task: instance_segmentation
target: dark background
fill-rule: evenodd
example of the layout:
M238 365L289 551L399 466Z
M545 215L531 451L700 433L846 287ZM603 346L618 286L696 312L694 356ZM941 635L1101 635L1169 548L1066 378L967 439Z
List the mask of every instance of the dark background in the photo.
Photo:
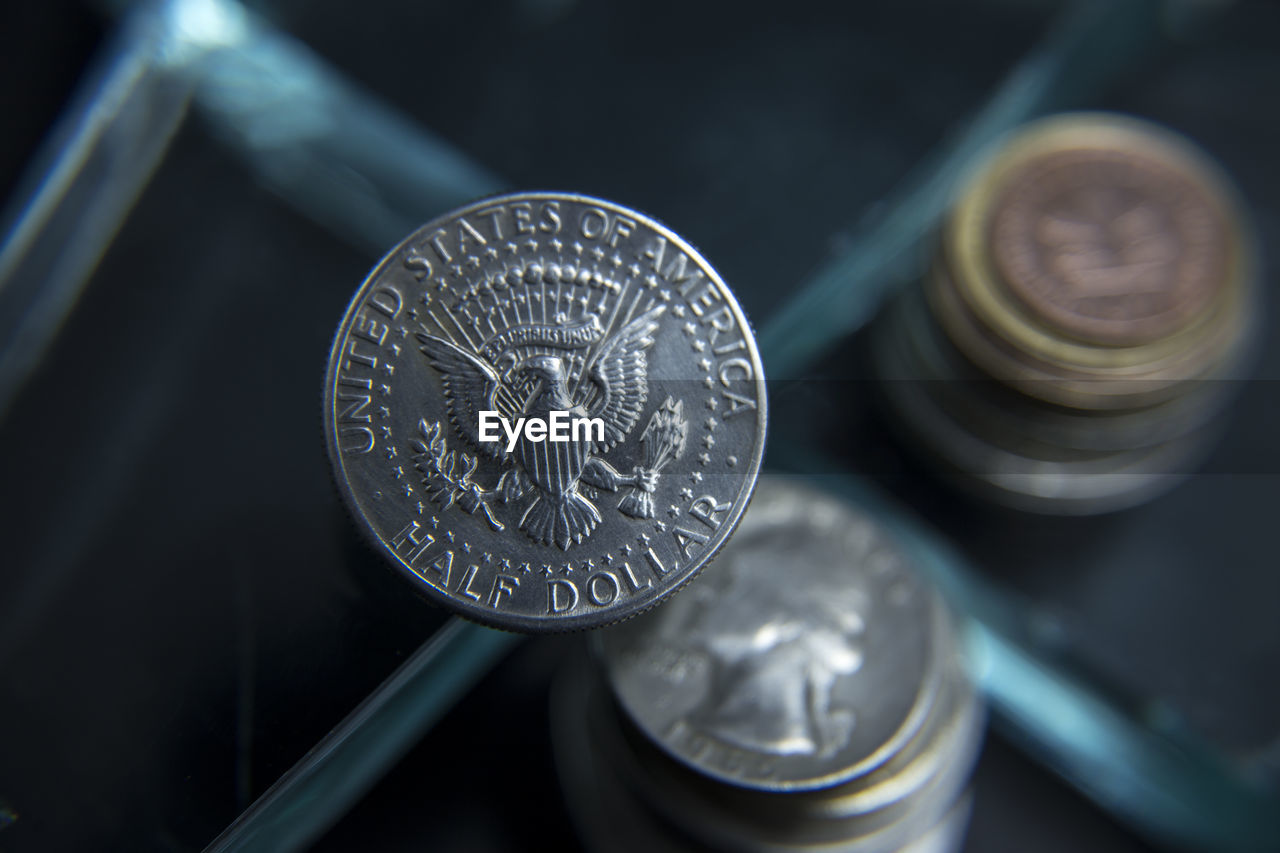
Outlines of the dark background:
M405 592L360 540L332 489L320 428L321 380L329 339L349 296L375 259L303 219L262 188L198 117L188 121L39 369L0 428L0 850L197 850L207 843L440 625L443 615ZM780 19L774 6L542 2L349 4L288 0L259 8L352 78L520 188L565 188L606 196L656 215L700 247L733 285L757 326L864 223L884 214L881 199L982 101L1049 25L1056 3L789 3ZM1267 346L1219 454L1183 489L1131 514L1083 522L1039 521L985 509L938 487L900 453L854 389L814 413L812 396L775 398L774 442L808 440L878 481L958 540L978 565L1055 614L1085 669L1129 698L1169 702L1211 741L1237 752L1265 750L1279 732L1280 587L1268 531L1276 504L1276 347ZM573 638L526 641L319 843L319 849L574 849L547 746L546 685ZM1280 229L1280 125L1269 103L1280 89L1280 10L1261 1L1233 3L1207 25L1173 40L1086 107L1122 109L1172 125L1203 144L1234 175L1254 213L1264 254ZM81 2L6 4L0 15L0 193L13 204L26 166L110 30L107 20ZM1142 842L994 735L978 766L969 850L1140 850ZM858 341L826 358L816 375L858 389Z

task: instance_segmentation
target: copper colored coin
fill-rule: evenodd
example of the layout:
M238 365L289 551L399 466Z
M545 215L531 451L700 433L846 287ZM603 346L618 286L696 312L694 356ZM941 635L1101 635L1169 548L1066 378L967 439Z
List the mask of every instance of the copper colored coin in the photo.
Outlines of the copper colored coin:
M1052 362L1022 351L983 324L958 293L954 279L944 266L936 264L925 285L933 316L946 333L949 342L984 373L1026 395L1051 403L1076 409L1108 411L1151 405L1174 398L1185 390L1184 382L1221 376L1234 365L1234 356L1245 333L1241 325L1221 322L1207 328L1195 347L1175 351L1158 361L1133 367L1083 369Z
M1040 152L1008 175L991 214L990 249L995 270L1008 288L1039 320L1069 336L1101 345L1132 346L1158 340L1180 330L1207 311L1230 277L1230 234L1219 199L1190 160L1186 162L1164 146L1143 147L1138 133L1125 147L1077 146Z

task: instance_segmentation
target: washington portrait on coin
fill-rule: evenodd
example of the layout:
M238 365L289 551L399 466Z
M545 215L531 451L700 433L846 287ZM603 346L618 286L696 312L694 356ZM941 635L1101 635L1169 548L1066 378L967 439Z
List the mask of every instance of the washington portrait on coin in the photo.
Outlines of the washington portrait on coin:
M742 786L768 790L810 790L838 783L878 763L914 731L935 685L929 671L936 603L891 539L872 520L823 493L779 479L765 479L737 537L698 583L660 610L602 632L597 639L608 676L623 709L646 735L672 756L704 774Z
M526 193L483 200L422 227L383 260L358 291L334 341L326 387L326 432L340 487L356 516L391 559L427 595L480 622L516 630L561 630L605 624L643 611L689 580L725 541L749 501L764 447L766 408L763 374L752 333L732 294L707 262L678 236L642 214L601 200L559 193Z
M690 722L722 740L754 752L778 755L809 755L820 758L832 756L848 743L855 721L854 711L831 701L836 679L856 673L864 661L860 641L865 629L862 614L872 605L863 589L825 586L817 596L811 584L797 584L792 572L781 570L802 543L797 540L784 549L781 542L759 543L752 551L735 555L724 584L694 590L676 606L664 629L704 656L708 664L708 701L689 715Z

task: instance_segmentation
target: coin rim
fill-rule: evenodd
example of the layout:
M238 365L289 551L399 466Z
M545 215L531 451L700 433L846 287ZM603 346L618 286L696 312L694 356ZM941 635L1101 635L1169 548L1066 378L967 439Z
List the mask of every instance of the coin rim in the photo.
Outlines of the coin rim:
M326 447L335 481L345 506L365 536L380 554L390 558L392 568L407 579L418 594L459 616L491 628L518 633L565 633L602 627L634 618L667 600L695 579L732 536L754 495L767 443L768 405L765 373L754 330L731 289L698 248L646 212L590 195L552 190L531 190L489 195L443 213L413 230L378 261L356 289L338 325L331 344L325 374L323 411ZM539 201L555 200L599 206L613 212L635 218L687 254L716 286L739 324L753 365L758 402L756 421L758 434L745 470L745 483L709 545L692 567L685 567L683 578L633 610L618 609L588 610L579 615L549 619L509 614L495 618L492 608L468 604L427 584L383 540L355 498L336 439L335 389L340 352L367 292L418 236L487 206L524 200Z
M1184 381L1231 375L1249 334L1246 319L1212 328L1193 350L1171 353L1161 361L1135 366L1093 370L1046 359L1035 353L1018 353L1011 342L985 325L972 309L944 264L939 263L931 270L924 285L930 309L952 345L988 376L1022 393L1057 405L1103 412L1149 405L1177 396Z

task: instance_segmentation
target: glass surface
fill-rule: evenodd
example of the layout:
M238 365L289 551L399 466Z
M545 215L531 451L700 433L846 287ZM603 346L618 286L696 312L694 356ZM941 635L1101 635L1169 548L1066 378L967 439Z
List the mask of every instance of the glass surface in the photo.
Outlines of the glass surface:
M217 849L289 849L320 837L515 641L456 621L411 598L359 539L332 490L320 432L320 381L329 335L371 262L420 222L467 199L504 187L568 187L619 199L660 217L712 257L755 321L772 386L770 465L800 470L883 509L970 616L974 664L1006 736L1147 836L1161 841L1246 850L1278 837L1271 789L1280 711L1276 573L1266 534L1280 468L1266 429L1277 405L1266 380L1247 383L1228 439L1199 476L1151 506L1104 519L1036 519L988 510L936 488L896 452L868 407L858 334L886 292L918 275L935 221L973 158L1001 132L1043 111L1079 106L1132 110L1190 133L1225 162L1257 212L1263 246L1275 235L1277 124L1254 114L1248 88L1280 83L1280 66L1262 35L1277 15L1261 4L1124 3L886 3L872 11L800 4L780 28L738 11L518 1L496 16L468 5L398 5L354 19L337 5L277 3L254 13L225 0L175 0L130 10L17 203L1 256L0 467L7 541L0 628L0 843L19 849L200 849L226 828ZM432 776L398 781L448 802L484 801L478 790L441 792L455 777L512 789L555 784L505 736L509 718L457 716ZM504 834L518 846L571 845L565 826L512 835L522 811L502 808L492 827L468 819L382 830L462 849ZM536 641L499 680L544 683L554 645ZM327 843L372 832L359 811ZM1259 375L1275 379L1280 353L1266 340ZM381 785L360 809L392 797ZM538 690L511 688L526 708Z

